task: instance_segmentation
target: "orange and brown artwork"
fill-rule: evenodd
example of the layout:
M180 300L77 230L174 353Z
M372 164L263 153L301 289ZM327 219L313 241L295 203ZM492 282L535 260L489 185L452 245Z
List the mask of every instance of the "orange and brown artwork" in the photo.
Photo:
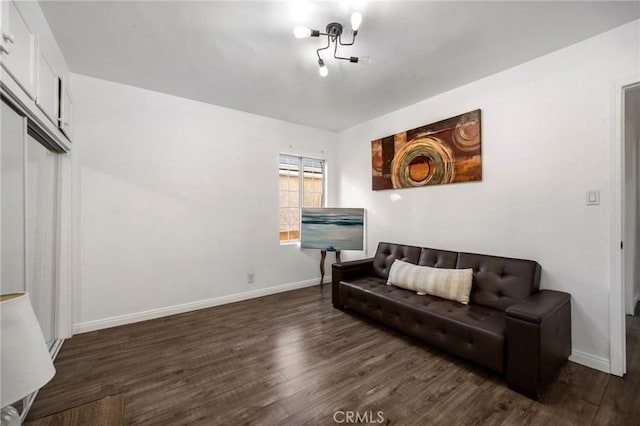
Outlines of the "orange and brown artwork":
M372 141L372 190L413 187L460 182L478 181L482 179L481 132L481 111L479 109L464 114Z

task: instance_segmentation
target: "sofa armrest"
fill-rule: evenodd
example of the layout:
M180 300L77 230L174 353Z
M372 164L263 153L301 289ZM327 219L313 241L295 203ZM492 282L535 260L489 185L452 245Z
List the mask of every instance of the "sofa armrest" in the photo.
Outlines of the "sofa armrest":
M336 263L332 264L332 302L335 308L343 309L343 307L339 300L339 283L342 281L349 280L373 273L373 258L368 258L359 260Z
M506 342L506 379L509 386L518 391L526 394L535 399L539 398L543 390L555 377L571 353L571 302L569 294L551 290L541 290L521 302L506 308L505 334Z
M539 324L552 315L563 306L567 303L570 303L570 294L551 290L541 290L521 302L513 305L506 309L507 316L534 323Z

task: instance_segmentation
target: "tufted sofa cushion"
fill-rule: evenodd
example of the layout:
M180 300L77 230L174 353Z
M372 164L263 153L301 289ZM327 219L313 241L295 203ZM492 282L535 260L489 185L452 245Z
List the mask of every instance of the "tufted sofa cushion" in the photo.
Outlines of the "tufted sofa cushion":
M458 253L457 268L461 269L470 268L474 270L473 282L470 303L497 310L504 311L510 306L522 301L532 294L538 291L541 271L540 265L534 261L484 255L465 253Z
M458 252L456 252L426 248L422 248L419 259L418 265L440 268L452 269L456 268Z
M391 286L386 286L383 279L375 277L365 277L347 282L342 282L340 286L340 300L351 309L368 316L455 354L474 361L497 372L503 372L505 343L504 341L505 313L479 306L465 305L430 295L419 296L409 291Z
M411 246L380 242L375 256L373 262L374 273L380 278L384 278L385 282L388 278L389 270L391 266L396 259L406 262L417 264L421 253L422 248Z

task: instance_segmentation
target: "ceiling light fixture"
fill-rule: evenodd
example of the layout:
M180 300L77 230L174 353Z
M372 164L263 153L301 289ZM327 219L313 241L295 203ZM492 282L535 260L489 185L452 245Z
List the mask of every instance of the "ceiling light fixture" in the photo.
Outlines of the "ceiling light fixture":
M326 77L328 74L328 70L324 63L325 62L321 59L320 58L318 62L319 66L319 73L322 77Z
M328 76L328 70L319 51L330 49L332 42L334 46L333 58L343 60L353 63L362 63L367 64L371 62L370 58L353 56L345 57L339 56L337 51L338 45L343 46L350 46L354 44L360 26L362 22L362 15L356 11L351 17L351 27L353 36L350 43L343 43L341 37L344 29L342 24L335 22L329 23L326 27L326 32L323 33L318 30L311 29L301 26L296 26L293 31L294 37L300 38L327 36L327 45L316 50L318 58L319 72L322 77Z

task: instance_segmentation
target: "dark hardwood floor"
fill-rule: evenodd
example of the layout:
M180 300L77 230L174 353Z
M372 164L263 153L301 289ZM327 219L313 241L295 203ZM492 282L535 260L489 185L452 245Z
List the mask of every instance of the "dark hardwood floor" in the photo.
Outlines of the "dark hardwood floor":
M121 393L116 395L107 397L75 407L32 421L25 422L25 426L58 426L62 425L69 426L122 426L123 422L124 404L124 397Z
M640 424L640 317L628 317L628 373L624 380L568 361L555 382L538 403L510 390L499 376L363 318L334 309L330 301L330 287L326 286L322 295L318 286L155 320L78 335L66 341L56 361L57 375L41 390L29 415L30 421L112 395L124 395L124 424L265 424L334 424L334 412L338 421L346 420L346 411L356 411L376 424L380 411L385 424L422 425L482 424L585 425Z

